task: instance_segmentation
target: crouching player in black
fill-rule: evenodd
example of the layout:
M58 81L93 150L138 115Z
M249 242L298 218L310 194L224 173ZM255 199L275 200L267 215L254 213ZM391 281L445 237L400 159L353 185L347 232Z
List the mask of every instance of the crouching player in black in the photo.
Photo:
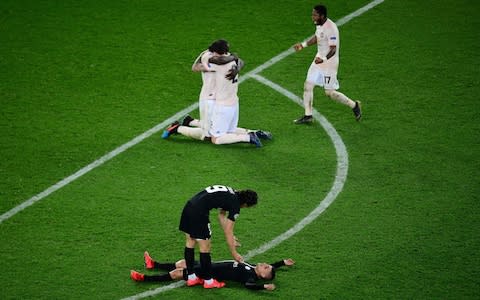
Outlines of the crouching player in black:
M246 288L256 290L274 290L276 286L272 283L258 283L259 280L265 280L269 281L275 279L275 270L282 266L290 266L294 264L293 259L285 259L272 264L262 263L254 264L250 264L246 262L240 263L234 260L221 261L212 263L211 272L213 277L223 281L232 281L242 283ZM148 275L132 270L131 271L131 278L136 281L155 282L162 282L183 280L187 280L186 264L184 259L180 260L175 263L163 263L155 261L151 258L148 252L144 253L146 269L165 270L170 273L159 275ZM195 271L200 273L200 266L197 262L194 267Z

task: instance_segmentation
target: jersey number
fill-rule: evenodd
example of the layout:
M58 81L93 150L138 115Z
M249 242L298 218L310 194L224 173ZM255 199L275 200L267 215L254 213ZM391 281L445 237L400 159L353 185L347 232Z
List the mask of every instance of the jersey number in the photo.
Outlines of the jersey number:
M324 82L325 84L329 84L331 79L331 76L325 76L324 78Z
M224 192L228 192L232 194L234 194L234 192L232 188L227 186L219 185L212 185L214 186L210 186L205 189L207 193Z

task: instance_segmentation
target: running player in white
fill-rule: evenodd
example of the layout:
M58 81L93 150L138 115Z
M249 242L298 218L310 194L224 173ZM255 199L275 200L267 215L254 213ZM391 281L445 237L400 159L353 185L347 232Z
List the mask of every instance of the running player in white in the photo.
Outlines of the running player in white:
M351 108L357 121L361 120L361 109L359 101L354 101L339 91L339 83L337 79L337 74L339 62L340 38L338 29L335 23L327 17L327 8L323 5L316 5L312 11L312 20L316 26L316 31L314 36L305 42L295 44L294 48L297 52L311 45L317 44L318 51L312 63L309 68L304 86L304 90L303 99L305 111L305 115L293 121L297 124L309 123L313 122L313 108L313 91L315 86L320 86L324 88L326 95L330 98Z

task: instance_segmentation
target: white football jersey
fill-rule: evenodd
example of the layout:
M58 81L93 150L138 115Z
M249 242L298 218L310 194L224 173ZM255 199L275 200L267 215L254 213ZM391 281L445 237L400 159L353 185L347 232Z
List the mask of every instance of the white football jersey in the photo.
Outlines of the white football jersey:
M215 74L215 95L216 105L232 106L237 104L239 99L237 94L238 90L238 75L234 80L230 80L225 77L231 68L236 65L236 61L231 62L223 65L210 64L209 69L216 72L212 73Z
M326 57L330 50L330 46L336 46L336 52L334 56L328 59L326 63L318 64L319 67L332 68L337 69L339 60L340 42L340 38L338 29L335 23L328 18L327 21L322 25L317 25L315 34L317 41L317 57Z
M215 100L215 73L213 72L203 72L201 73L202 77L202 82L203 82L201 90L199 97L199 100ZM207 50L201 54L200 62L207 68L208 68L208 61L213 55L213 53Z

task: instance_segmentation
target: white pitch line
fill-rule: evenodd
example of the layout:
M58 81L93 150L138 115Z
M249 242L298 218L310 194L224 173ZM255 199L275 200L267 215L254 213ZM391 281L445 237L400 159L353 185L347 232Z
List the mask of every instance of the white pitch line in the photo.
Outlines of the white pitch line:
M276 246L301 230L315 219L328 208L342 190L348 173L348 153L342 140L332 125L317 111L313 108L313 116L321 125L325 130L333 142L337 155L337 170L333 186L327 195L313 211L287 231L268 242L255 249L249 251L244 257L245 261L257 255L263 253ZM295 51L291 48L276 56L260 66L247 73L241 78L240 83L249 78L253 78L277 91L299 105L303 106L303 100L291 92L258 74L260 72L293 53ZM135 295L122 299L123 300L136 300L157 295L161 293L184 285L184 281L180 281ZM343 25L371 9L385 0L377 0L371 2L365 6L350 14L340 19L336 22L337 26Z
M312 212L291 228L270 241L253 250L249 251L244 257L246 261L259 254L263 253L288 239L309 224L328 208L342 190L348 174L348 155L346 147L341 138L331 123L323 116L314 109L313 110L313 117L319 122L333 142L337 156L337 168L334 182L331 189L327 195ZM288 98L299 105L303 105L303 100L289 91L275 83L259 75L252 75L253 78L266 85Z
M332 140L334 144L337 154L337 171L334 184L328 194L312 212L293 227L271 241L266 243L258 248L250 251L244 256L247 260L274 247L283 241L287 239L302 229L320 215L335 199L342 189L345 181L348 170L348 156L345 145L336 131L330 123L320 114L314 109L313 116L324 128ZM173 116L105 155L73 174L67 177L40 193L36 195L10 210L0 216L0 224L14 215L44 198L118 155L133 146L156 133L169 124L182 116L189 113L198 107L198 103L194 103ZM289 49L276 56L260 66L247 73L240 79L240 83L249 78L254 78L264 84L271 87L295 102L301 104L301 99L297 96L285 89L257 74L293 53L293 49ZM358 10L340 19L336 22L338 27L357 17L381 3L385 0L377 0L371 2ZM162 292L182 286L185 282L178 282L129 297L124 299L139 299L156 295ZM340 152L344 152L344 157L338 154Z
M247 261L257 255L265 252L288 239L309 224L328 208L342 190L348 174L348 154L345 145L337 132L328 120L313 108L313 116L321 125L328 134L334 145L337 156L337 167L334 182L331 189L324 199L320 202L318 206L299 222L285 232L255 249L249 251L243 258ZM302 99L279 85L255 73L251 77L275 90L299 105L303 104ZM184 281L180 281L135 295L121 300L136 300L157 295L184 285Z
M17 206L0 215L0 224L15 215L19 212L48 196L52 193L62 188L80 177L113 158L124 151L156 133L169 124L182 116L189 113L198 107L198 103L194 103L185 109L145 132L123 145L119 147L71 175L65 178L38 194L23 202ZM257 74L295 52L290 48L283 52L241 77L239 83L241 83L253 75ZM352 19L359 16L384 1L385 0L375 0L354 12L340 19L336 22L338 27L348 22Z
M38 194L25 201L19 205L1 215L0 218L0 224L14 215L48 196L52 193L60 189L108 161L130 148L163 129L165 127L174 121L198 107L198 101L159 124L148 130L131 140L84 167L75 173L65 178Z

